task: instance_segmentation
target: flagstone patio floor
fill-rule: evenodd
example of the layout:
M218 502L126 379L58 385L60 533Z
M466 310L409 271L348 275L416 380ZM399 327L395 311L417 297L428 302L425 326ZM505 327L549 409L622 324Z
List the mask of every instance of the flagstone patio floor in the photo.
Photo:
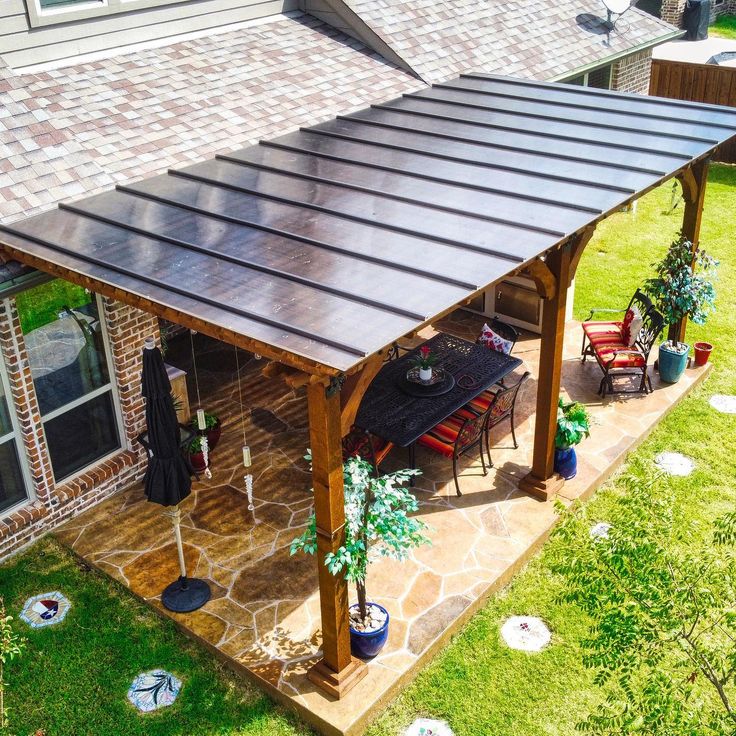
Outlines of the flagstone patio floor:
M200 611L185 615L170 614L160 604L160 591L179 574L170 522L158 507L146 502L140 485L129 488L71 520L57 531L57 537L85 560L115 578L244 673L255 677L277 698L295 706L304 718L326 734L359 734L392 697L492 593L504 585L545 540L556 520L552 502L540 502L518 491L517 482L527 471L531 460L539 339L523 336L513 352L533 374L520 395L517 416L519 449L513 450L507 426L495 431L494 469L483 477L478 460L462 464L462 498L455 495L450 461L419 448L416 462L423 471L415 489L434 544L416 550L405 564L382 560L370 567L368 597L386 606L391 616L389 644L369 665L369 674L342 701L333 700L309 682L304 673L320 658L320 624L316 566L313 557L289 557L289 542L302 531L311 509L310 472L303 456L308 444L306 399L303 391L293 392L281 382L261 377L262 362L243 352L239 353L246 439L253 450L255 512L248 511L241 460L242 436L234 349L197 334L196 349L200 390L205 408L223 418L223 437L211 456L213 479L200 478L182 507L185 554L190 573L209 580L214 596ZM662 385L652 368L653 395L616 395L601 401L596 393L601 375L594 362L580 363L581 327L568 324L562 388L567 397L587 403L593 416L592 436L579 447L579 474L563 488L563 499L570 500L592 493L659 421L708 371L691 367L677 385ZM479 331L480 318L460 310L434 326L472 340ZM191 406L196 409L196 390L187 337L172 341L167 360L188 371ZM407 452L397 448L389 457L385 470L407 465ZM429 338L435 331L427 327L418 340Z

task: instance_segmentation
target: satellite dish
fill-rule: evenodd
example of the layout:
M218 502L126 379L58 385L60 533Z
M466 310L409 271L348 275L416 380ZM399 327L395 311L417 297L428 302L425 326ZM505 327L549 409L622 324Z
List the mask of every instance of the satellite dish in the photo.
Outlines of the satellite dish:
M619 17L631 7L631 0L601 0L606 9L607 15L606 25L611 31L615 26L615 24ZM616 17L614 21L614 16Z

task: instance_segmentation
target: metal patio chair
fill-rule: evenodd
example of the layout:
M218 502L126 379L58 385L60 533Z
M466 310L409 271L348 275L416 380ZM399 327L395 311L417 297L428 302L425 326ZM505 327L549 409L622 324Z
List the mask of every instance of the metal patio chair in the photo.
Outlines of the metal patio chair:
M419 444L433 451L452 459L453 475L457 496L462 496L459 485L457 467L457 462L459 458L477 446L478 447L484 476L488 474L483 451L483 443L484 429L486 422L486 414L477 415L463 408L452 414L434 427L417 440Z
M395 445L360 428L353 426L350 431L342 440L343 463L351 457L359 457L372 465L376 478L380 474L379 469L380 465L386 458Z

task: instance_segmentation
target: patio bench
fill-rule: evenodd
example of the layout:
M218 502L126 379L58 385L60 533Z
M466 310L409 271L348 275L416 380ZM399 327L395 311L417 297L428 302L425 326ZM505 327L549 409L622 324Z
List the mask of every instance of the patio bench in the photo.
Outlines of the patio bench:
M637 289L625 310L596 309L592 310L587 320L583 322L583 340L581 353L583 363L589 357L594 357L603 373L598 393L604 398L608 392L630 392L624 389L616 390L613 383L613 378L635 375L641 375L641 380L637 392L649 393L653 390L647 369L650 351L664 328L664 318L656 310L648 297ZM623 314L624 318L620 320L602 321L593 321L592 317L598 313ZM629 332L634 308L639 314L642 322L639 327L634 326L635 336Z

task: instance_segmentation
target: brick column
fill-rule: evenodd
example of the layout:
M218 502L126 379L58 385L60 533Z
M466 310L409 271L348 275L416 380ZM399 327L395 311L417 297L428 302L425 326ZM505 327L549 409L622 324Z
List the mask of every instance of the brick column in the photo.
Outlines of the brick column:
M160 335L157 317L148 313L114 300L103 298L104 315L112 356L113 370L120 400L125 436L128 449L137 450L135 439L145 428L145 406L141 395L140 376L142 365L142 350L145 337L152 335L160 342Z
M685 7L686 0L663 0L662 4L661 15L662 20L670 23L678 27L678 28L682 26L683 15Z
M54 479L41 421L40 411L30 368L28 356L15 302L11 299L0 303L0 347L7 371L11 394L10 400L14 405L21 435L21 441L28 463L37 500L45 506L52 506Z
M611 84L611 90L647 95L649 90L651 71L651 49L643 51L623 58L613 65Z

